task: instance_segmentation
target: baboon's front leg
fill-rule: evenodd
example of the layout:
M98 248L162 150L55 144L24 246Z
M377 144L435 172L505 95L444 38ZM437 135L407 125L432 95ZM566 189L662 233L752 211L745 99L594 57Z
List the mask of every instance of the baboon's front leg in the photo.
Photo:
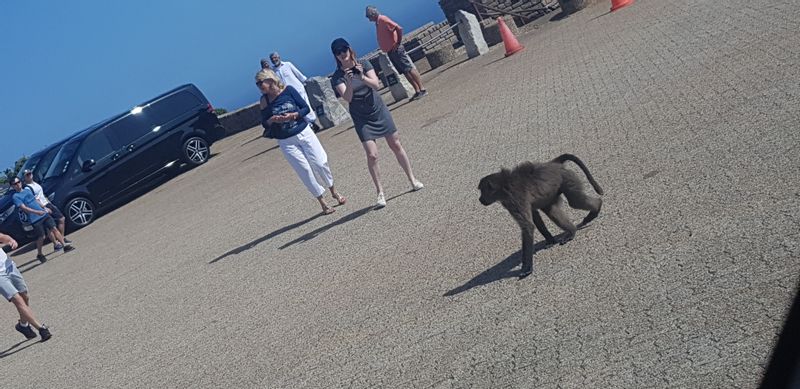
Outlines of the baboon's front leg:
M535 226L538 230L543 236L547 245L550 246L556 244L557 242L546 227L540 214L538 210L534 209L532 211L532 219Z

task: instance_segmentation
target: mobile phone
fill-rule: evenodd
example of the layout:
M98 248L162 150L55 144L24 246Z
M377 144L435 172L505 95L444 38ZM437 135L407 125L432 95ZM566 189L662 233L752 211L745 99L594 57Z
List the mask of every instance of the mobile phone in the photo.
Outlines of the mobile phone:
M349 69L353 75L360 75L361 73L358 69L358 68L354 66L355 67L353 67Z

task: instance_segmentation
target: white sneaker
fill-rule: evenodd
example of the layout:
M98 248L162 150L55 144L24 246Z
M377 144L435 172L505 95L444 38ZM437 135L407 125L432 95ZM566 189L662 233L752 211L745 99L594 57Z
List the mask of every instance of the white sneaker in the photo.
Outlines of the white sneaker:
M385 207L387 203L386 202L384 194L382 192L378 194L378 196L375 209L376 208L377 209Z
M418 191L424 188L424 184L417 180L415 180L412 184L413 189L414 191Z

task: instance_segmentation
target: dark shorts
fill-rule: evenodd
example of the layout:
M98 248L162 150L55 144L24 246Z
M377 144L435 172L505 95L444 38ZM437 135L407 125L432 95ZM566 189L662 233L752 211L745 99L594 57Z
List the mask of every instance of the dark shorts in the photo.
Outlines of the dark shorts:
M403 74L407 73L414 69L414 65L410 58L407 54L403 46L399 45L397 48L387 53L388 56L393 65L397 70L399 72Z
M55 222L49 214L44 217L32 225L35 235L38 238L36 239L45 237L50 230L56 228Z
M64 218L64 216L62 212L54 205L52 203L48 203L46 206L49 210L51 210L50 216L56 221L58 221Z

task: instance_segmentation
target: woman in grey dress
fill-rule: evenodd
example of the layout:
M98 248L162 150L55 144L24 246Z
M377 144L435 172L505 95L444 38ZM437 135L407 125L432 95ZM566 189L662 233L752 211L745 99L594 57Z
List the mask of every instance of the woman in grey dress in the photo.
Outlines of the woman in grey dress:
M387 144L395 155L398 162L405 172L414 191L424 188L422 183L416 179L413 173L410 162L397 134L397 130L389 110L377 92L379 85L378 77L369 61L358 61L355 52L343 38L338 38L332 42L331 49L336 59L338 66L331 79L332 86L349 104L349 110L356 131L366 153L369 170L378 194L376 208L383 208L386 204L385 195L380 179L380 174L378 166L378 151L376 140L380 138L386 138Z

